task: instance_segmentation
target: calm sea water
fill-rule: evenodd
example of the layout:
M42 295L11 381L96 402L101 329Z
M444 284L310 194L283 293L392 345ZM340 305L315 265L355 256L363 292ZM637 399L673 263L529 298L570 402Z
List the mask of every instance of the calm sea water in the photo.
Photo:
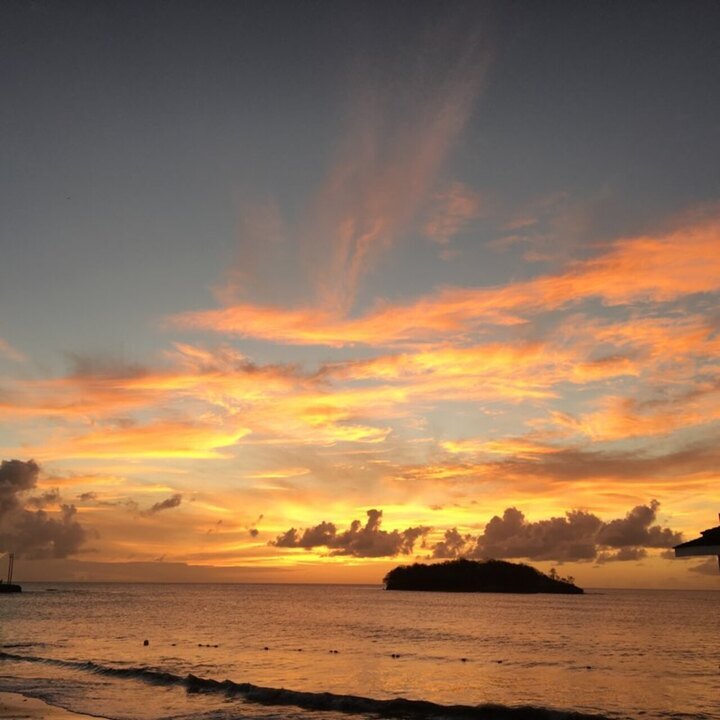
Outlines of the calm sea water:
M366 586L229 585L78 585L27 585L21 596L0 596L0 689L21 692L73 710L119 720L274 718L309 720L368 717L565 718L568 713L596 714L611 718L720 719L720 593L676 591L595 591L582 596L418 593L397 593ZM396 698L428 702L399 702Z

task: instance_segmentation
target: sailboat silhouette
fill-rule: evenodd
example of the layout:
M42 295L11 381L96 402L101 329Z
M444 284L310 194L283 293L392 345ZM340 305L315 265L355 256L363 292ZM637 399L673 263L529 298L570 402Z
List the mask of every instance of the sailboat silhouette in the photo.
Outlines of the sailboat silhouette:
M12 583L15 556L12 552L8 554L8 571L7 582L3 582L0 578L0 593L18 593L22 591L22 589L20 585Z

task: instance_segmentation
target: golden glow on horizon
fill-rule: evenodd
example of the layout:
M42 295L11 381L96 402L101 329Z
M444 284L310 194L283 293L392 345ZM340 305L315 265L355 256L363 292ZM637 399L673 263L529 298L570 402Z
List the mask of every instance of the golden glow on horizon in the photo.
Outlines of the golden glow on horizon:
M611 518L658 498L674 528L689 531L706 523L707 499L718 497L717 429L720 418L720 333L708 310L720 288L720 223L716 209L688 217L662 232L615 240L598 249L596 256L567 263L560 270L490 287L447 287L352 315L351 306L360 282L388 232L399 235L428 189L411 188L398 209L384 206L386 189L365 187L349 218L371 209L367 225L319 209L317 227L340 227L339 245L330 261L342 283L319 284L317 306L287 308L245 303L173 315L163 323L168 331L203 331L318 351L314 363L258 362L233 346L174 341L159 361L144 367L80 368L64 376L5 378L0 417L13 420L12 441L4 446L5 455L36 459L48 466L37 490L59 490L97 530L100 557L111 560L164 557L180 562L284 568L322 564L329 579L337 566L358 567L362 558L330 546L271 545L293 527L299 533L330 522L338 533L364 533L367 509L385 510L378 542L393 543L408 529L422 528L413 552L424 558L449 529L476 536L492 516L514 505L536 518L562 517L571 508L583 508ZM446 247L451 236L481 213L482 198L458 184L439 196L424 229L433 242ZM365 561L384 568L399 560L374 557L377 547L369 543ZM647 561L657 577L664 567L655 548ZM437 163L435 156L420 159L429 180ZM43 503L50 512L61 513L62 503L48 496ZM4 343L0 350L14 362L25 362ZM334 198L332 182L323 192Z

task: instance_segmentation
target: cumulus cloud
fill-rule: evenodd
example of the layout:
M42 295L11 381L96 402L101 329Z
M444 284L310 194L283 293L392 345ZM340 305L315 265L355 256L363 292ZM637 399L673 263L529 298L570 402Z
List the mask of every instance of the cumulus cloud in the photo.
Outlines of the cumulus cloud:
M659 503L654 500L648 504L635 507L622 518L604 521L592 513L580 510L568 511L565 516L536 521L528 521L523 513L515 508L507 508L501 516L494 516L486 525L483 533L477 536L462 535L455 529L446 531L444 539L433 546L433 558L468 557L493 558L525 558L533 560L572 561L592 561L603 562L637 560L647 556L646 548L668 548L682 541L681 534L655 524Z
M0 465L0 521L6 515L21 507L20 495L25 492L35 487L40 467L32 460L25 462L18 460L3 461Z
M420 526L410 527L402 531L397 530L387 531L381 528L382 510L371 509L366 512L368 517L365 526L358 520L354 520L349 529L343 532L338 532L336 525L331 522L324 521L313 527L300 531L295 528L290 529L270 543L278 547L312 549L316 547L327 547L332 555L347 555L357 557L390 557L402 554L406 555L412 553L417 540L426 536L431 528Z
M597 553L595 538L602 525L602 521L593 514L578 510L568 511L565 517L556 517L535 522L528 522L520 511L514 508L507 508L502 517L494 516L486 526L483 534L478 538L476 553L489 557L526 557L531 559L565 561L593 559Z
M464 554L467 547L473 543L473 536L469 534L463 535L455 528L445 530L444 539L433 546L433 557L440 559L449 559L458 557Z
M53 489L44 492L39 495L28 498L25 505L36 509L43 509L51 505L58 505L61 501L61 497L58 489Z
M616 548L625 548L629 546L659 548L667 548L677 544L681 541L680 534L674 532L668 528L662 528L657 525L650 525L656 520L656 512L660 503L654 499L649 505L635 507L622 519L612 520L604 525L598 535L598 544Z
M86 540L87 531L76 519L76 509L73 505L61 504L59 513L50 514L44 508L49 505L62 503L58 490L47 491L38 496L26 498L26 494L36 487L40 467L33 461L10 460L0 462L0 552L11 551L33 558L64 558L77 552Z

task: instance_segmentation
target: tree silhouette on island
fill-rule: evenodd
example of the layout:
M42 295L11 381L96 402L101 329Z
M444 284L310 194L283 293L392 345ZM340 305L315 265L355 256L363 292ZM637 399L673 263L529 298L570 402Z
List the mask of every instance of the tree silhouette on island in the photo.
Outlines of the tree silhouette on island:
M383 580L386 590L402 590L456 592L533 593L584 594L583 590L575 585L572 578L561 578L553 568L548 575L528 565L497 560L475 561L464 559L459 559L429 565L417 563L409 566L399 566L390 571Z

